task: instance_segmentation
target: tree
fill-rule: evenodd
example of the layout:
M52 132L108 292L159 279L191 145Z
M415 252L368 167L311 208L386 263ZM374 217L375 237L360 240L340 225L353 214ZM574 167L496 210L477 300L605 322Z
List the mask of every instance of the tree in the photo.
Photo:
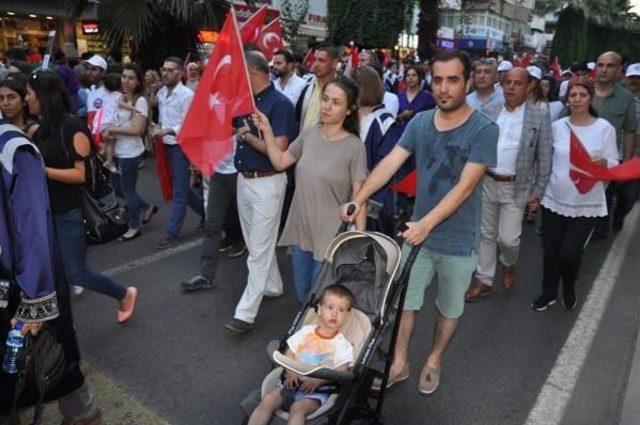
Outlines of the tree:
M122 40L131 40L134 56L143 68L157 68L164 57L171 55L184 57L191 52L192 57L197 57L198 30L207 27L219 29L229 8L228 0L102 0L97 7L98 18L105 36L105 42L110 46L119 46ZM89 4L89 0L65 0L67 9L71 18L78 18Z
M433 57L436 51L436 46L437 32L439 28L439 20L440 16L439 12L440 0L419 0L419 9L420 7L418 25L418 55L423 61Z
M405 4L408 0L328 0L329 37L332 42L339 45L343 45L353 41L359 46L367 47L390 47L394 46L405 25Z
M587 45L587 22L583 10L570 6L561 11L556 27L556 32L552 44L552 56L557 56L562 64L572 64L572 63L585 60Z
M281 7L281 19L284 26L284 30L286 38L291 39L295 38L298 34L299 27L304 21L309 9L309 0L282 0Z

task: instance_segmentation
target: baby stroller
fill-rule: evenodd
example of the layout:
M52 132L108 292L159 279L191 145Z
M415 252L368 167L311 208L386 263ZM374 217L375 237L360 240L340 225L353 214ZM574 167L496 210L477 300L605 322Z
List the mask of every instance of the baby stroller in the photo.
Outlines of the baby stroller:
M396 276L401 263L400 246L391 238L381 233L349 231L338 235L328 247L321 269L308 297L281 341L272 341L267 348L268 355L277 366L264 380L261 388L254 391L240 404L246 415L244 424L264 395L276 387L284 367L301 375L328 380L336 384L329 387L329 401L306 418L306 423L311 425L330 424L381 424L380 418L395 343L399 326L398 313L402 311L411 267L418 253L419 248L413 248L398 278ZM300 327L317 321L315 307L322 289L338 280L352 291L356 299L356 305L349 320L340 330L354 346L354 365L350 371L340 372L329 368L315 367L290 359L283 354L287 346L286 342ZM289 413L278 409L270 424L285 424ZM383 379L380 391L373 391L370 386L375 377ZM384 352L382 362L377 359L376 351ZM375 360L383 366L373 366Z

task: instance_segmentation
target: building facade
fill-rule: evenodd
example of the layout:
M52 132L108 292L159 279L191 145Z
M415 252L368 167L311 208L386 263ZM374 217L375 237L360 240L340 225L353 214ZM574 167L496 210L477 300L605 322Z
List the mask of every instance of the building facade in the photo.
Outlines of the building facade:
M530 24L533 14L535 0L478 0L470 3L465 10L461 10L459 3L447 2L443 4L440 21L441 27L453 28L455 32L456 47L473 52L478 55L496 53L505 55L526 50L536 50L536 39L533 35Z

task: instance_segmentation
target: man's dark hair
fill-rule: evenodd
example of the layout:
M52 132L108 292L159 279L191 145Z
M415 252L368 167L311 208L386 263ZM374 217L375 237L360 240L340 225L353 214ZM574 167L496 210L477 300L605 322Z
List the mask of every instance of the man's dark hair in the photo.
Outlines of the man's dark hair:
M471 76L472 67L472 63L469 55L467 52L460 50L445 50L437 53L431 63L432 68L436 62L448 62L452 60L458 60L462 63L463 67L463 77L465 82L469 80Z
M176 56L170 56L165 59L164 62L171 62L176 64L179 71L183 71L184 69L184 61L180 58Z
M269 75L269 66L267 61L261 53L257 52L248 52L245 57L246 57L247 68L251 69L255 69L264 74Z
M282 55L284 58L286 63L289 64L294 63L295 59L293 54L291 52L284 50L280 50L276 52L275 52L274 56L277 55Z
M329 294L335 295L341 298L347 298L349 302L349 309L355 306L355 297L351 291L345 286L339 283L335 283L326 287L321 293L318 300L318 305L322 305L326 296Z
M330 59L335 60L341 59L340 58L340 53L338 47L335 46L327 43L324 43L317 45L315 50L318 51L322 51L326 52Z

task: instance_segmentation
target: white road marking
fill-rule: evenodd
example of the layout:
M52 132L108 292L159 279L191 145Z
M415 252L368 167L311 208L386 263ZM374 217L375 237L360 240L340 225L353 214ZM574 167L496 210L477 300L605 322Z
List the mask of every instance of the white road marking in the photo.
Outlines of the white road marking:
M617 236L594 282L591 290L557 360L539 394L535 404L526 421L526 425L552 425L559 424L563 418L567 406L571 398L581 371L591 347L621 269L631 238L637 229L640 209L636 207L626 218L626 226Z
M151 255L102 271L102 273L108 276L113 276L125 273L137 268L151 264L196 247L200 247L202 243L202 237L195 240L173 247L172 247Z

